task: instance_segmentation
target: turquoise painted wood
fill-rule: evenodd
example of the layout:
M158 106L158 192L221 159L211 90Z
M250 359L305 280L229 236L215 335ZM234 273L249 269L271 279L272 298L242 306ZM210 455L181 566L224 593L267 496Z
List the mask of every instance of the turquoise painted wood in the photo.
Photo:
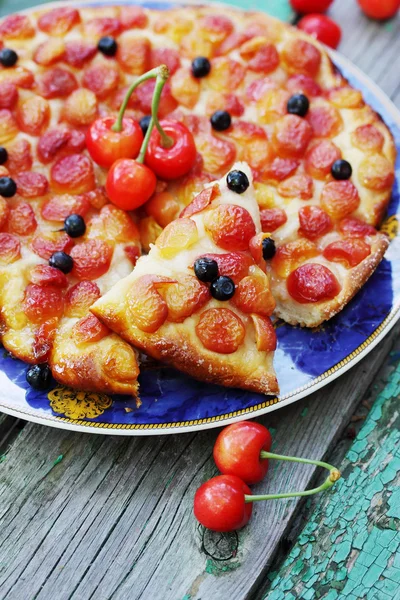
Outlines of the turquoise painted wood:
M245 8L248 10L262 10L273 16L285 21L289 21L295 16L288 0L258 0L247 2L244 0L217 0L219 1L236 6L240 8Z
M293 11L292 11L288 0L259 0L250 2L246 2L246 0L219 0L223 2L242 8L258 10L263 10L266 12L283 20L288 21L293 17ZM40 0L36 1L28 0L0 0L0 17L12 12L17 12L35 5L52 1L54 0Z
M25 9L40 3L46 4L52 0L42 0L36 3L29 0L16 0L12 1L8 0L0 0L0 17L8 14L14 12L18 12Z
M332 492L322 497L320 501L278 574L270 575L272 579L270 590L264 597L270 600L313 600L319 598L326 600L356 600L364 598L368 600L388 600L400 598L400 368L397 351L397 365L386 386L375 402L372 410L341 466L343 477L336 485Z

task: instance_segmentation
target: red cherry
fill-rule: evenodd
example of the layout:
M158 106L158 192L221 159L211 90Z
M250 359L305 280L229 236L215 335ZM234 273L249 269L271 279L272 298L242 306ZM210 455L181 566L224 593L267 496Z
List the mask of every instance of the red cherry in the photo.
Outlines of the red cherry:
M325 15L317 14L309 14L300 20L297 25L298 28L312 36L321 42L332 48L336 49L340 43L341 37L341 29L337 23Z
M260 482L266 474L268 469L268 460L260 457L260 450L269 451L271 447L272 439L269 431L262 425L258 423L250 421L244 421L230 425L221 431L217 438L213 452L214 460L221 473L238 476L247 484L251 485Z
M393 17L399 9L400 5L400 0L357 0L360 6L367 16L374 19L383 20L388 19Z
M123 126L121 131L113 131L112 128L116 121L114 117L108 116L94 121L87 131L86 138L87 149L93 160L99 165L108 169L117 160L123 158L136 158L139 153L140 148L143 141L143 134L139 124L131 118L124 118L122 122Z
M252 503L245 503L245 495L251 495L251 491L245 483L238 477L234 475L221 475L211 479L202 485L196 492L194 500L194 513L196 518L201 524L209 529L220 532L232 531L241 528L246 525L250 518L252 513Z
M134 210L146 202L151 197L155 190L156 186L156 178L153 172L145 165L131 159L119 159L113 164L108 173L106 184L106 191L109 198L116 206L125 210Z
M154 129L151 135L145 158L146 163L159 178L166 180L175 179L184 175L194 166L196 159L197 152L193 136L187 127L179 122L165 120L160 123L167 136L173 140L173 145L170 147L163 147L160 134L158 130Z
M321 13L326 11L329 7L332 4L333 0L290 0L291 5L295 11L302 14L317 13Z

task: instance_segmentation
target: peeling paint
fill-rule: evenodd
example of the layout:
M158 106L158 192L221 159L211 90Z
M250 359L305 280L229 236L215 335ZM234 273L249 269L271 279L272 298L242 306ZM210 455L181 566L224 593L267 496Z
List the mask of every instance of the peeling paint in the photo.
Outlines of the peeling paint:
M53 465L54 466L55 466L61 462L63 460L64 456L61 454L54 460Z
M228 572L235 570L240 567L240 562L234 563L229 563L227 562L219 563L211 559L207 559L206 563L205 572L211 575L218 576L222 575Z
M290 21L293 19L294 13L290 5L289 0L263 0L262 4L259 0L249 0L245 3L241 0L222 0L240 8L245 8L248 10L262 10L273 16L285 21Z
M333 489L331 494L322 497L279 572L270 577L270 589L264 597L270 600L286 600L290 597L305 600L324 598L324 600L358 600L362 598L378 600L400 598L400 416L398 410L400 391L400 364L391 375L385 388L378 397L365 423L347 454L341 469L344 476Z

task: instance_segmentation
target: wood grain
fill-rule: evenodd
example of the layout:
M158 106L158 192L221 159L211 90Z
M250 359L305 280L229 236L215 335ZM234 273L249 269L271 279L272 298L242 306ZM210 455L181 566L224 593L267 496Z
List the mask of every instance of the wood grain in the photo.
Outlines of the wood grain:
M196 524L192 512L193 495L198 485L215 473L210 451L217 432L154 438L126 439L76 434L28 424L2 462L0 485L0 556L4 557L0 570L0 595L3 600L31 599L75 599L142 598L170 600L248 598L263 581L277 547L299 506L297 501L270 502L256 505L251 525L237 535L221 536L203 532ZM270 415L262 421L274 430L275 448L281 452L323 458L349 420L355 406L360 401L388 352L398 329L365 360L335 383L304 401ZM283 490L304 489L312 483L315 473L312 468L287 464L271 469L268 484L254 489Z

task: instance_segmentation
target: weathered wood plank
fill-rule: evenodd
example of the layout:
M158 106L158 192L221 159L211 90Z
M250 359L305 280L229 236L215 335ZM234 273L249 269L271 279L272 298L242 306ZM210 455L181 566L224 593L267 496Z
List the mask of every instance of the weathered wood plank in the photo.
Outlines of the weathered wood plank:
M297 501L272 502L256 506L251 525L239 534L224 538L207 534L203 537L192 515L192 502L196 486L215 472L211 457L212 443L217 433L208 432L164 438L127 439L81 435L28 425L17 439L2 465L0 484L0 555L3 561L0 571L0 595L4 600L63 599L150 598L167 600L247 598L265 576L276 549L299 505ZM262 421L275 429L275 447L283 452L322 458L350 418L354 408L370 384L396 336L398 329L364 361L334 384L304 401L272 414ZM311 483L315 470L287 464L271 470L267 489L303 489Z
M301 504L291 501L258 505L251 525L237 537L202 536L191 513L193 494L199 483L215 473L210 453L216 432L167 438L126 439L72 434L28 424L0 466L0 597L6 599L82 600L114 598L180 600L242 599L252 597L264 579L278 546ZM263 419L264 423L275 428L275 447L281 451L322 458L331 448L383 361L392 341L386 340L373 354L335 384L306 400ZM369 72L388 93L400 100L396 63L398 51L398 23L387 29L362 17L355 2L336 0L332 11L344 28L343 53ZM293 465L280 466L279 470L271 469L267 489L303 489L313 483L315 472L310 468L299 469Z
M329 495L322 497L311 517L279 572L272 580L270 589L260 597L270 600L294 600L300 598L325 598L330 600L364 598L391 599L400 596L400 418L399 408L400 388L400 364L397 359L396 366L385 388L377 399L369 416L342 464L343 478Z

